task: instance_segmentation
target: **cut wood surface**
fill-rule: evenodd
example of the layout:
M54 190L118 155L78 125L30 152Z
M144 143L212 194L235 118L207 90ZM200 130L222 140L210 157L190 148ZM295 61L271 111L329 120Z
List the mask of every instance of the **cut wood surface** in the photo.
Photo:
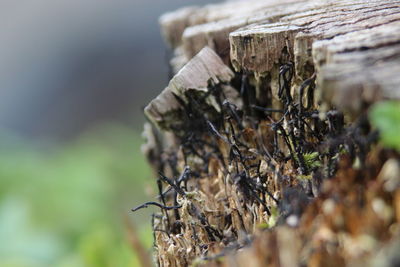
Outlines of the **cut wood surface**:
M224 64L220 58L212 49L205 47L202 51L187 63L170 81L168 87L163 90L161 94L157 97L146 107L144 111L147 117L156 125L162 129L167 130L172 130L182 128L183 118L187 112L184 107L189 103L188 97L193 94L202 95L207 93L210 87L229 83L234 76L234 74L229 67ZM235 93L230 90L228 86L223 86L223 91L230 96ZM217 105L213 105L212 100L210 100L210 105L215 107L219 111Z
M153 127L145 126L149 142L143 149L159 177L159 206L163 211L154 215L155 259L160 266L339 266L390 266L387 260L399 260L394 252L400 245L400 166L398 153L377 147L377 135L368 124L367 111L371 104L384 99L400 100L400 0L247 0L237 0L199 7L188 7L163 15L160 19L162 32L174 55L170 62L174 75L167 86L144 110Z
M236 71L246 71L253 72L257 76L267 76L271 72L275 72L280 63L283 49L287 49L295 64L298 81L297 85L313 74L315 68L333 62L325 61L326 50L322 49L320 42L326 40L339 40L325 43L329 48L329 57L334 58L333 54L340 54L351 51L382 48L378 55L384 53L385 47L394 53L399 41L399 33L400 6L398 1L272 1L263 1L255 0L224 3L220 5L211 5L201 8L187 8L164 15L160 21L164 34L172 47L181 47L184 57L179 61L181 66L206 46L213 48L227 64L231 63ZM396 75L385 73L387 79L378 79L374 86L374 96L398 98L398 93L389 86L396 83ZM334 78L331 74L324 83L324 78L319 76L322 85L328 92ZM348 62L353 62L352 56L357 57L359 62L364 53L347 53L341 58L347 58ZM368 101L372 92L365 92L366 98L362 98L360 103L345 108L354 108L360 106L362 101ZM342 97L338 90L338 96L331 98L336 104L340 104ZM365 78L365 88L371 88L371 81ZM359 72L360 80L371 75ZM359 68L372 64L372 60L366 61ZM331 67L327 66L325 73L332 74ZM343 81L342 77L336 77L345 85L350 82ZM367 37L375 32L380 36ZM374 73L374 68L369 66L370 71ZM391 56L396 62L396 54ZM313 45L317 47L312 54ZM325 96L334 97L330 93ZM344 48L346 45L354 47ZM367 38L375 38L375 41ZM398 70L394 68L392 73ZM364 87L362 83L358 87ZM369 57L365 52L365 57Z

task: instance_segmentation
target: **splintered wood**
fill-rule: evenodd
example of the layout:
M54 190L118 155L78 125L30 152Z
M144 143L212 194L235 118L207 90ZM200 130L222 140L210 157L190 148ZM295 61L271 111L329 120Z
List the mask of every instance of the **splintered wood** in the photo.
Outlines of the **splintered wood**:
M157 202L145 203L134 211L152 204L162 209L153 216L155 262L161 266L364 266L389 266L389 262L399 262L397 252L400 247L400 159L398 152L386 150L377 145L377 133L371 127L366 114L370 105L383 99L400 99L400 1L382 0L361 1L335 0L249 0L227 2L201 7L189 7L163 15L160 20L163 35L175 54L170 63L175 74L167 86L144 110L151 124L147 124L145 134L148 140L143 149L159 178Z

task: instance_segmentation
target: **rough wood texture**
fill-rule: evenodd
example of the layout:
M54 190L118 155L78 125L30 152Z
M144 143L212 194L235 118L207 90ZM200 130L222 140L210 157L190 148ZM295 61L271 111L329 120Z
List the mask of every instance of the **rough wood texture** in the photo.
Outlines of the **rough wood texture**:
M229 63L229 33L244 26L255 23L273 21L286 14L294 13L299 10L307 10L306 1L287 0L283 1L273 0L252 0L248 1L241 1L219 5L211 5L197 10L197 12L192 12L195 8L186 8L173 12L167 14L161 17L160 22L163 34L170 47L174 48L181 47L184 57L188 60L200 51L204 46L208 46L212 48L221 56L225 63ZM281 7L285 4L285 9ZM283 10L287 11L282 14Z
M325 266L382 266L398 259L394 252L400 241L400 155L376 146L376 134L369 125L366 114L369 105L382 99L400 99L400 0L353 1L345 0L252 0L248 1L228 1L220 4L186 8L164 15L160 20L162 32L176 55L171 62L175 74L165 90L146 107L145 114L158 129L145 127L149 141L144 150L156 172L161 172L159 199L162 211L153 217L156 262L162 266L186 266L190 265L219 266Z
M194 94L198 95L202 95L206 94L211 86L216 86L222 84L228 84L234 76L233 72L226 66L214 51L207 47L205 47L174 76L169 83L168 87L163 90L162 93L149 103L146 107L144 111L147 117L157 126L164 130L170 130L182 128L182 123L184 123L185 109L179 101L187 104L189 101L188 97ZM234 98L234 93L227 86L222 89L231 97ZM207 97L211 106L215 107L219 111L217 106L215 106L211 97Z
M378 27L382 40L392 38L385 43L389 46L398 41L398 24L387 25L400 20L400 7L398 1L289 1L271 1L232 2L219 5L211 5L201 8L187 8L164 15L160 21L165 36L172 47L180 47L178 55L172 65L176 72L192 57L200 51L204 46L208 46L217 52L227 65L230 61L237 72L245 71L254 73L256 77L264 77L277 72L278 65L287 60L282 58L282 50L286 48L295 65L296 71L296 86L313 74L315 66L320 67L323 63L322 59L313 60L311 50L314 42L321 40L327 40L350 33L351 38L364 39L363 35L369 35L362 30ZM371 94L398 98L395 92L387 86L383 86L386 93L374 92L366 93L366 102ZM347 108L353 109L362 106L359 103ZM342 39L342 46L352 41ZM313 56L318 58L320 51L314 51ZM334 102L341 103L339 95ZM375 47L380 47L386 42L382 42ZM267 82L277 84L277 80ZM386 84L396 84L395 80ZM326 91L330 91L328 82ZM353 46L364 47L354 43ZM330 93L325 95L331 97Z
M202 7L186 7L173 12L167 13L160 18L160 23L163 35L170 46L174 48L181 44L183 32L187 29L193 26L221 21L221 20L234 18L237 19L244 18L246 19L254 15L258 10L269 8L280 3L292 3L297 1L295 0L285 0L281 1L273 0L249 0L245 1L239 1L227 2L215 5L209 5ZM192 55L193 57L200 49Z
M316 67L319 71L320 75L319 83L325 99L331 100L334 104L352 112L359 111L364 103L371 103L383 99L400 99L400 92L399 88L400 80L400 76L395 74L400 72L400 21L395 21L375 27L336 36L332 39L319 41L313 44L313 50L314 60Z
M348 39L342 38L339 42L344 46L348 43L353 43L353 50L364 48L371 49L384 46L391 50L398 40L400 28L397 23L392 23L400 20L400 7L397 1L346 1L338 1L330 3L328 7L317 8L313 10L282 17L278 23L255 26L249 26L249 29L235 31L230 34L231 52L231 62L237 71L250 71L260 75L265 75L270 72L275 72L282 62L282 52L284 48L292 55L296 69L296 74L298 81L295 85L296 86L313 73L315 64L319 67L324 64L323 57L324 52L316 49L311 53L313 45L318 45L317 40L327 40L348 34ZM375 27L382 40L379 44L370 43L366 46L361 43L357 44L357 40L363 40L370 33L364 29L372 29L372 34ZM374 86L379 90L383 90L382 96L395 97L395 93L388 86ZM371 76L366 72L360 72L363 66L359 65L360 80L367 80ZM350 83L343 91L350 94L347 89L352 86L355 82L343 81L344 76L336 78L345 84ZM357 57L356 54L347 53L343 58L347 58L347 62L353 62L352 56ZM330 91L329 82L321 83L322 91ZM342 97L338 95L334 104L347 104L341 101ZM325 74L333 73L331 67L326 67ZM394 68L392 74L385 71L385 75L396 77ZM331 58L333 53L341 54L340 47L336 52L331 48ZM353 108L361 107L361 103L353 104ZM364 85L371 87L372 83L366 81ZM313 61L312 56L319 59L317 63ZM357 88L353 95L361 93ZM325 75L319 75L321 82ZM395 80L386 84L396 84ZM335 88L342 88L337 85L331 85ZM333 96L327 92L326 96ZM374 95L381 94L375 91ZM319 3L323 6L323 0ZM332 42L331 47L336 46ZM349 78L354 77L350 73ZM357 56L363 57L362 53ZM380 53L376 53L379 58ZM372 95L370 91L367 95Z

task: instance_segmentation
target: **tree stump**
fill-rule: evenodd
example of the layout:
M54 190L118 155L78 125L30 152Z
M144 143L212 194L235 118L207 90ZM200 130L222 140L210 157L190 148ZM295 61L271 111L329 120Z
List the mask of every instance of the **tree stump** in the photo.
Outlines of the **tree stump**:
M378 142L378 133L368 120L368 109L376 102L387 99L400 99L400 1L381 0L361 1L337 0L249 0L186 8L163 15L160 20L163 35L174 53L171 64L174 75L167 87L144 110L150 122L144 129L149 142L142 148L158 176L158 202L147 203L137 209L150 205L158 205L162 210L153 216L155 262L160 266L337 266L350 265L393 266L400 263L397 253L400 248L400 159L398 151L385 148Z

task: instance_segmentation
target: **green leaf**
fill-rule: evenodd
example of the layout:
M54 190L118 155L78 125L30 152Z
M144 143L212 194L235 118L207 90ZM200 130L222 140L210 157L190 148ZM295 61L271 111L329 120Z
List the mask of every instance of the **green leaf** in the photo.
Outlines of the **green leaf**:
M378 129L380 134L381 141L385 147L397 149L400 152L400 101L386 101L377 103L370 109L369 115L372 125Z

